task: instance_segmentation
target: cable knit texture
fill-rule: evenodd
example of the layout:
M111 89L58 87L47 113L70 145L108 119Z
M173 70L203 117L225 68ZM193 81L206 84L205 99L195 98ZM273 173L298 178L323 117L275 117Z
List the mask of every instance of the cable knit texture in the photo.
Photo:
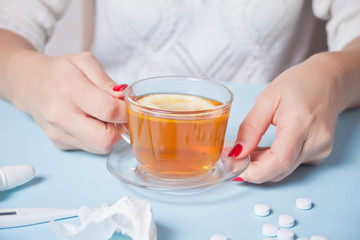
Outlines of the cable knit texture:
M0 0L0 28L6 29L14 32L20 35L26 39L39 51L43 51L46 44L54 30L56 21L63 15L69 4L69 0Z
M314 0L313 3L314 14L318 17L325 20L329 20L326 28L328 35L328 45L330 51L336 51L340 50L346 46L349 42L360 35L360 0L318 0Z
M97 2L96 10L97 21L95 30L94 53L107 67L110 75L118 81L125 82L157 75L192 75L220 81L236 81L262 82L269 81L281 67L279 63L287 63L293 57L284 54L296 31L295 27L303 8L303 1L282 0L262 1L216 0L212 1L194 0L183 1L173 0L127 0L121 1L109 0L105 2Z
M95 2L95 31L93 52L113 79L119 82L128 82L147 77L161 75L190 75L220 81L268 82L285 69L304 60L308 56L313 37L317 17L328 21L326 26L329 50L333 51L340 50L353 39L360 35L360 0L354 0L280 0L262 1L258 0L108 0ZM60 18L68 5L68 1L60 0L0 0L0 27L13 31L27 38L40 52L53 32L55 21Z

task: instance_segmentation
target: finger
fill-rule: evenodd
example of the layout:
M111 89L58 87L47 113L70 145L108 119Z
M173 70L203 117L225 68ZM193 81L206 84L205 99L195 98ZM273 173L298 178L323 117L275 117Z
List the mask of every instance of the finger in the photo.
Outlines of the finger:
M296 169L300 162L296 161L302 148L305 138L305 132L300 130L299 129L299 124L293 122L291 123L287 123L285 127L281 126L277 127L277 135L270 149L261 152L254 155L251 163L244 173L240 175L245 181L256 183L262 183L273 179L280 180Z
M288 176L294 171L295 171L297 167L301 164L302 160L301 160L302 158L300 157L296 159L295 160L290 167L283 172L276 176L271 179L267 180L270 182L278 182L282 180Z
M59 139L58 140L54 140L52 141L54 145L58 148L62 150L81 150L79 149L89 152L96 153L98 152L94 149L84 144L74 137L62 131L59 131L58 136Z
M119 85L109 77L103 69L101 65L97 60L94 55L88 52L85 52L80 54L72 55L71 59L73 63L80 69L93 84L106 91L112 95L117 98L123 98L123 91L127 85L125 84L121 84Z
M242 147L241 153L232 155L232 157L243 158L256 149L262 137L270 125L272 121L274 114L275 109L272 98L264 98L263 96L259 96L255 103L254 107L251 110L240 125L236 142L234 149L239 148L239 143ZM231 157L231 153L229 156Z
M73 121L73 126L77 126L69 131L77 131L74 135L80 141L91 149L95 149L91 152L93 152L101 154L105 154L109 152L113 146L117 143L122 139L120 134L122 129L121 125L117 125L112 123L105 123L91 117L86 116L82 116Z
M124 100L124 92L128 85L126 84L119 84L121 85L117 85L112 88L112 93L111 93L115 98Z
M42 121L38 123L44 130L44 132L54 145L58 148L62 150L77 150L81 149L90 152L95 152L95 149L90 148L86 145L84 144L61 127L57 124L53 123L46 123Z
M313 129L309 131L309 135L312 137L308 137L305 143L302 151L302 155L304 155L304 159L302 163L314 164L318 164L322 162L326 158L330 155L333 145L335 127L331 130L325 128L318 124Z
M254 150L254 152L258 152L261 151L259 152L264 151L270 149L270 147L255 147L257 148Z
M72 102L78 107L85 113L98 119L105 122L122 123L127 122L127 116L125 102L121 100L115 98L110 95L103 90L89 83L87 79L82 78L74 83L80 85L76 88L82 90L75 94L74 94Z
M113 146L121 140L121 133L122 128L121 124L106 123L85 115L85 114L80 112L78 113L72 114L73 118L63 119L62 125L57 125L56 127L69 135L73 136L76 141L70 141L70 138L60 138L60 142L65 143L69 146L74 146L93 153L104 154L109 152Z
M324 159L328 157L330 155L332 148L332 140L329 140L329 142L323 145L321 145L311 142L307 141L305 142L301 152L302 158L303 159L300 164L316 165L322 163ZM318 145L320 146L315 146Z

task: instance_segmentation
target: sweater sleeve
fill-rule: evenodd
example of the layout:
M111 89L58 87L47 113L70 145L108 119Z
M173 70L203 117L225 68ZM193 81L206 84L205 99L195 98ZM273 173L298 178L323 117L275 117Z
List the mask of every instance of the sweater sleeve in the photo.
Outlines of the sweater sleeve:
M313 11L315 16L321 19L328 21L326 27L327 34L328 38L328 46L330 51L337 51L342 49L350 42L356 38L360 36L360 0L313 0Z
M69 4L69 0L0 0L0 28L11 31L25 38L39 51L43 51L46 44L53 32L55 27L56 21L60 19L66 10Z

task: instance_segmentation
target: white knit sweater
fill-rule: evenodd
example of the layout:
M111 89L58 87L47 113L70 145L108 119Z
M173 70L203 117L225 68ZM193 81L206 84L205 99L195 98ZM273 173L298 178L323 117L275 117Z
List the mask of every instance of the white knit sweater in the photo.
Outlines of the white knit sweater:
M95 2L95 33L92 51L112 78L119 82L129 82L146 77L161 75L190 75L220 81L268 82L282 71L306 58L314 42L314 36L316 17L328 21L326 27L328 47L330 51L340 50L353 39L360 35L360 0L278 0L108 0ZM13 31L29 40L41 52L53 31L56 22L66 10L69 1L59 0L0 0L0 27Z

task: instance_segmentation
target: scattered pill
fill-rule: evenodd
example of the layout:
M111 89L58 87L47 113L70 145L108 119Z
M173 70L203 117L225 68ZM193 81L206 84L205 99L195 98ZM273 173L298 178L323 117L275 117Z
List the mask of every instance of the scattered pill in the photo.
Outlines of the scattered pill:
M284 214L283 214L278 217L278 223L280 226L287 227L289 228L294 226L295 222L295 220L292 216Z
M270 207L268 205L264 204L256 204L254 207L254 213L258 216L268 216L270 213Z
M279 228L276 224L267 223L262 225L262 234L267 237L262 240L269 240L274 239L275 236L279 240L294 240L295 235L293 231L289 229L295 225L295 218L287 214L283 214L278 217L278 224L283 228ZM268 216L271 211L269 206L263 203L254 205L254 213L258 216ZM311 200L307 198L296 198L296 207L303 210L308 210L312 208L313 204ZM320 235L313 235L310 240L329 240L325 237ZM297 238L297 240L308 240L309 238L300 237L302 238ZM226 236L225 238L219 238L219 240L227 240ZM210 240L218 240L217 238Z
M296 207L303 210L308 210L312 208L312 201L310 199L306 198L299 198L297 199L296 200Z
M312 237L311 235L311 240L329 240L325 237L320 235L313 235Z
M267 236L272 237L276 236L278 231L278 227L276 225L267 223L268 224L263 224L262 227L262 231L263 235Z
M225 235L219 234L215 234L211 236L210 240L228 240L228 239Z
M293 231L289 229L282 228L278 230L277 235L278 240L293 240L294 238L294 233Z

